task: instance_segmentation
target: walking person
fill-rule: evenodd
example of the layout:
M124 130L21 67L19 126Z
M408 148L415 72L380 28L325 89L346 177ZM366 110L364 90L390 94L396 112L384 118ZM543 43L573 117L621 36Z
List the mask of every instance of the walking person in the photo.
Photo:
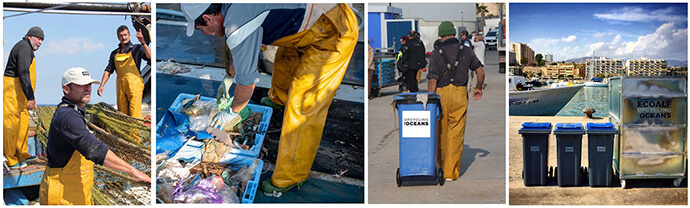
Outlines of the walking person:
M440 48L433 51L430 60L427 77L429 81L428 86L429 92L433 92L439 94L442 109L440 142L441 158L441 162L444 174L448 181L453 181L459 179L463 147L469 97L467 88L468 76L468 71L476 71L478 76L477 86L474 90L473 96L474 100L479 100L482 96L482 88L484 80L484 76L483 65L477 58L470 47L460 44L459 40L455 37L455 28L452 23L448 21L443 21L438 28L438 34L442 40Z
M424 46L420 40L416 38L416 31L409 31L409 40L404 44L400 50L404 51L397 64L399 70L402 74L407 85L407 89L403 92L418 92L418 83L416 77L418 71L423 68L427 65L425 50Z

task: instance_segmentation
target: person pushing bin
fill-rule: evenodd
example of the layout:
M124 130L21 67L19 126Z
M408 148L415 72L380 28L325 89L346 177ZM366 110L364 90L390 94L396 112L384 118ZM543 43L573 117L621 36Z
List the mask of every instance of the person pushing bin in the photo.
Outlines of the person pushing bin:
M423 92L425 93L403 93L395 96L394 99L398 113L400 129L399 130L399 167L396 174L396 182L398 186L419 185L434 185L438 184L442 185L446 182L437 157L438 151L438 146L437 142L439 133L438 128L441 110L439 94Z

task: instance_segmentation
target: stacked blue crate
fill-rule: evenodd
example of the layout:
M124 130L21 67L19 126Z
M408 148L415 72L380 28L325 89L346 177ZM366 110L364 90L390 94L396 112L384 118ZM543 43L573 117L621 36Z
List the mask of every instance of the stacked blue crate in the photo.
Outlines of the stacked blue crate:
M377 81L372 83L372 86L379 87L388 86L397 83L396 78L397 74L396 73L396 65L394 59L384 59L380 61L375 61L375 67L374 76L378 78Z

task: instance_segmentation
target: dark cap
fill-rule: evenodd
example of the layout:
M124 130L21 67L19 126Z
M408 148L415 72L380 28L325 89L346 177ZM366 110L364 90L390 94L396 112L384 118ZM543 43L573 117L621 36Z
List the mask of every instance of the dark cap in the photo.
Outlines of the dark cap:
M43 30L39 27L37 26L33 26L35 27L30 28L26 35L27 36L32 36L37 37L43 39L44 39L44 34Z

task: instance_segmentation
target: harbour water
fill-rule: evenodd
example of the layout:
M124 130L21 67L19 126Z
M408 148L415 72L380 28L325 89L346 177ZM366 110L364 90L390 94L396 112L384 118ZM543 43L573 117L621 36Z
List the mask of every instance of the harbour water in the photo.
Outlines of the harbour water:
M581 111L587 107L590 107L596 110L593 116L598 117L603 117L608 116L608 87L584 87L577 92L577 93L564 108L555 115L558 116L585 116L585 114Z

